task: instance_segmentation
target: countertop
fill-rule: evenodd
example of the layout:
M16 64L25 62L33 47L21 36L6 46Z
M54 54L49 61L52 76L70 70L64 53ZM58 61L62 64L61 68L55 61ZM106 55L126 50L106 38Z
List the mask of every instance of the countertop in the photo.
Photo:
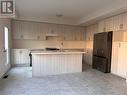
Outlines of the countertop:
M39 54L83 54L87 52L77 51L35 51L31 52L32 55L36 54L34 55Z

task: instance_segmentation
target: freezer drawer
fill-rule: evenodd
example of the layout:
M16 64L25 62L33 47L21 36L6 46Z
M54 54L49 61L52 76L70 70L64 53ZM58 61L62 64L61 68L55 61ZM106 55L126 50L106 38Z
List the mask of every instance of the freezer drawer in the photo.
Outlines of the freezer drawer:
M106 73L108 73L107 69L108 65L107 67L108 62L107 64L107 58L100 57L94 56L93 57L93 68L103 72Z

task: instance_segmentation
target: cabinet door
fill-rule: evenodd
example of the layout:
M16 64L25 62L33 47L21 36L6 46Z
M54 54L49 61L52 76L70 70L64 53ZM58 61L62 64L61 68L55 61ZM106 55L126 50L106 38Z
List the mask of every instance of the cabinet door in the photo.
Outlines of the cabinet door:
M37 39L38 29L38 24L36 23L26 22L22 22L22 28L23 30L22 31L23 39L29 39L36 40Z
M21 22L17 21L13 21L12 24L12 38L15 39L22 39L23 37L22 30L22 26Z
M114 16L113 19L113 31L118 31L119 29L119 16Z
M77 27L73 28L72 34L73 38L73 40L77 41L81 41L82 39L82 32L80 27Z
M29 64L29 50L25 49L12 49L11 52L11 63L14 64Z
M113 30L115 31L124 30L125 26L124 25L124 15L122 13L121 15L115 16L113 18L113 27L114 25Z
M96 34L98 30L98 26L95 24L96 25L89 26L86 31L87 31L86 34L86 40L89 41L93 41L94 35L95 32Z
M24 49L20 50L20 52L21 64L29 64L29 50L25 49Z
M86 54L84 54L85 58L84 62L85 60L85 64L86 63L90 65L92 65L92 53L90 49L86 49Z
M93 57L91 52L89 55L89 65L92 65L92 57Z
M81 29L81 40L84 41L86 40L86 35L85 28L81 28L80 31Z
M63 41L64 39L64 34L65 36L64 29L64 25L58 25L57 33L58 35L58 39L59 41Z
M122 77L125 78L126 78L127 74L127 42L115 42L113 43L112 54L112 58L111 67L111 71L112 73Z
M86 41L90 40L89 39L88 33L89 31L90 30L86 29Z
M118 61L118 75L123 76L121 77L126 78L127 74L127 43L126 42L123 42L119 43L120 47L119 45L120 49L119 47Z
M36 26L33 32L34 37L33 38L33 39L38 40L46 40L46 36L45 38L46 32L48 29L46 31L46 28L49 28L45 25L47 24L36 23Z
M124 14L120 14L122 15L119 15L119 30L124 30L125 29L125 25L124 20L125 22Z
M64 34L65 32L64 36L64 40L67 41L72 41L73 39L73 38L72 34L73 36L72 31L72 27L70 26L64 26Z
M84 62L87 64L89 64L89 56L88 52L84 54L85 58Z
M12 49L11 52L11 63L14 64L19 64L20 63L20 59L19 50L17 49Z
M99 25L98 27L99 29L98 28L99 32L105 32L106 30L105 24L105 20L101 21L100 21L98 25Z
M106 19L105 21L105 25L106 31L105 29L106 32L111 31L113 31L113 17Z
M56 24L49 24L47 34L56 34L57 36L58 29L58 25Z
M118 61L119 49L119 42L113 42L112 47L112 54L111 67L111 73L118 75L117 74L118 65Z
M90 35L91 33L91 27L89 27L87 28L86 37L86 41L90 41L91 39Z
M40 40L46 40L46 33L48 33L49 29L49 24L43 23L42 25L40 22L39 28L38 39L40 35Z
M127 30L127 13L123 14L123 26L124 30Z

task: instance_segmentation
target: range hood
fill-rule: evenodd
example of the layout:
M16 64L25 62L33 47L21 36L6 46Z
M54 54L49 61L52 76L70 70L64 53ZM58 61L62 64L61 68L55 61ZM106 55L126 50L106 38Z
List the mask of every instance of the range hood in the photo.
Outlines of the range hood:
M46 36L46 40L51 41L58 41L59 37L57 34L46 34L45 38Z
M54 37L58 36L58 34L50 33L49 33L45 35L47 36L45 37L51 37L49 36Z

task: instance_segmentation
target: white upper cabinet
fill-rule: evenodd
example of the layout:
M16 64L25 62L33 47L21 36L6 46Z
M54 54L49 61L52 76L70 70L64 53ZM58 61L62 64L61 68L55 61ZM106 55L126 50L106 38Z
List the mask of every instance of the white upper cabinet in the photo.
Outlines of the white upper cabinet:
M45 28L49 25L46 24L36 23L37 27L36 25L37 29L35 30L36 32L36 40L45 40L47 38L45 37L47 30L48 32L48 28Z
M91 35L91 27L87 27L86 32L87 30L86 35L86 41L90 41L91 39L92 34L91 36L90 33Z
M72 30L74 30L72 26L64 26L64 34L65 32L64 36L64 40L69 41L75 40L74 39L74 31Z
M98 31L101 32L105 32L106 30L105 24L105 20L103 20L99 22L98 25Z
M83 29L80 27L73 27L73 33L72 31L73 40L79 41L83 40L83 34L84 36L83 32ZM84 38L85 38L86 37L84 37Z
M127 13L123 14L123 26L124 30L127 30Z
M21 23L17 21L13 22L12 23L12 33L13 31L12 35L13 39L19 39L23 38L22 32L21 29L22 31Z
M46 34L56 35L57 37L58 33L58 25L56 24L49 24L48 28L48 32L47 30Z
M64 39L64 34L65 36L64 29L64 25L58 25L57 28L58 39L59 41L63 41Z
M81 41L86 38L83 37L85 37L84 32L85 32L83 27L74 26L64 25L53 24L45 23L30 22L28 21L12 21L12 38L14 39L18 39L23 40L21 39L30 40L47 40L47 36L48 38L50 35L50 39L53 35L56 39L57 38L58 41Z
M77 27L71 26L64 26L64 35L63 33L64 37L64 40L67 41L80 41L85 39L84 35L86 34L82 34L85 32L84 31L82 27L79 27L75 26Z
M121 14L117 16L114 16L114 22L113 20L114 27L113 31L114 29L114 31L125 30L127 29L127 13L123 13L125 14Z
M98 25L99 25L98 28L99 32L106 32L114 30L113 29L113 18L110 18L100 21Z
M96 33L98 33L98 24L93 24L95 25L88 26L86 29L86 41L93 41L94 35Z
M106 19L105 22L105 28L104 32L112 31L113 29L113 17Z
M116 31L120 30L124 30L125 27L124 26L125 22L124 24L124 15L122 13L121 15L115 16L113 18L113 22L114 26L113 30Z
M98 28L99 32L100 32L114 31L125 30L127 29L127 13L123 13L125 14L122 14L108 18L103 20L98 23L99 27L99 30Z
M23 34L23 39L37 39L37 32L38 28L36 24L34 24L36 23L32 24L29 22L22 22L22 34L23 32L22 36Z
M86 39L86 31L85 27L82 27L81 30L81 37L84 42Z

